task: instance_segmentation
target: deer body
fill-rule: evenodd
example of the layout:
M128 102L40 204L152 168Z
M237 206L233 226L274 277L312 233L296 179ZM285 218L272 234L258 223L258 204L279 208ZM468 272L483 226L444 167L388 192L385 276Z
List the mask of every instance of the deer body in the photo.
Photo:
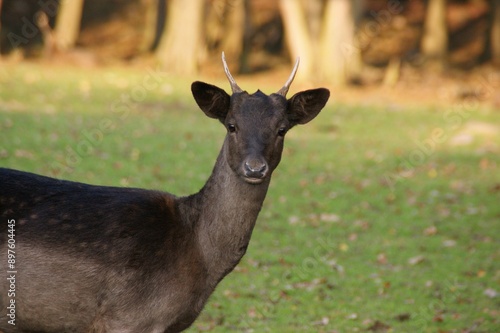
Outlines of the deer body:
M252 95L240 90L227 70L233 93L231 97L221 89L202 82L193 82L192 91L198 105L210 117L219 119L226 127L228 132L210 178L198 193L185 197L177 197L167 192L98 186L59 180L15 170L0 169L0 215L4 221L0 225L0 258L7 258L7 219L15 219L16 259L16 326L9 324L3 309L0 315L0 329L6 333L29 332L85 332L156 333L179 332L190 326L199 314L208 298L222 278L232 271L245 253L259 212L266 195L272 172L280 162L284 132L295 125L307 122L318 114L330 95L325 88L301 92L288 100L281 94L265 95L259 91ZM3 268L0 272L0 307L5 310L8 305L8 272Z

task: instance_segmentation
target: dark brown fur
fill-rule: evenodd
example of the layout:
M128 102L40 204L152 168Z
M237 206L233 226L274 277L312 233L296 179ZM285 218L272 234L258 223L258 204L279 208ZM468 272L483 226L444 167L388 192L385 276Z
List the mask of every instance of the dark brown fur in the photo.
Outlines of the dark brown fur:
M201 109L210 117L218 119L229 129L212 174L203 189L189 197L178 197L164 192L136 189L96 186L54 179L29 173L0 168L0 259L5 263L7 256L7 220L15 218L16 262L16 326L8 324L5 310L9 302L6 268L0 271L0 327L6 333L29 332L131 332L180 332L191 325L220 280L234 268L246 251L254 225L267 191L271 175L281 159L284 132L295 125L307 122L316 116L327 101L329 94L325 88L301 92L287 101L282 95L240 92L230 96L221 89L202 82L192 84L193 95Z

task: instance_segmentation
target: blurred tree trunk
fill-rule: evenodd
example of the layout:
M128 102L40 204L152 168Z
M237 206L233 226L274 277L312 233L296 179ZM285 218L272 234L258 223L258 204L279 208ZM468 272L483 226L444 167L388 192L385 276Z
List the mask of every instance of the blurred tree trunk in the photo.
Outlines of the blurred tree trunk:
M362 63L360 49L355 46L355 29L359 13L362 9L361 0L329 0L323 1L319 0L304 2L301 7L301 1L293 0L280 0L280 8L285 28L285 34L292 57L301 56L301 70L303 77L310 80L317 78L338 86L342 86L354 79L359 79Z
M383 85L390 87L393 87L398 81L400 76L401 62L401 57L397 56L393 56L390 60L387 66L383 81Z
M50 59L57 50L57 40L51 27L50 28L49 18L46 12L42 11L38 11L36 15L37 17L36 23L42 35L44 47L44 58Z
M320 39L322 26L322 19L325 0L302 0L302 6L305 13L309 34L311 41L311 46L313 51L318 49L320 43Z
M253 29L251 18L251 11L250 0L243 0L243 9L245 13L244 17L243 28L243 37L242 50L239 59L240 73L246 73L250 72L249 56L251 51L251 45L252 41L251 40Z
M220 56L221 51L224 51L227 59L238 59L241 55L243 47L244 34L246 14L245 9L245 0L234 0L230 2L226 0L213 0L212 5L207 8L208 12L206 20L204 35L205 35L207 46L211 51L215 51Z
M500 65L500 0L492 0L492 6L493 16L492 23L490 40L491 50L491 58L494 65Z
M310 36L308 30L308 26L305 18L304 11L301 5L300 1L292 0L280 0L280 9L284 25L285 36L292 59L293 63L296 57L300 57L301 60L300 69L297 76L306 79L311 79L313 75L313 65L314 61L313 57L314 53Z
M446 0L428 0L424 28L424 33L422 38L421 47L423 55L429 60L431 65L435 65L439 69L443 69L444 67L448 49L448 35L446 21Z
M0 0L0 17L1 19L2 8L2 0ZM0 21L0 37L1 35L1 20ZM2 57L2 55L0 51L0 54L0 60ZM1 48L1 44L0 46L0 50L1 52L2 51Z
M321 75L337 86L344 86L354 77L359 76L361 65L361 55L358 49L354 47L355 43L355 13L352 0L328 0L326 4L322 33L320 55L318 62Z
M77 40L80 30L82 13L84 0L63 0L60 2L56 20L55 31L57 45L60 50L65 50L73 48Z
M168 2L167 16L167 20L156 54L163 68L173 73L190 75L197 73L200 54L204 49L202 42L202 27L204 0L172 0Z
M158 17L157 12L158 14L159 5L158 0L142 0L145 12L145 21L141 43L139 48L140 52L148 52L152 50L156 36L156 30Z
M158 5L157 10L156 20L155 37L152 44L151 51L155 51L158 47L161 39L162 34L165 29L166 21L167 17L167 7L168 9L167 2L169 0L156 0Z
M245 24L245 8L243 0L236 0L231 3L225 1L226 9L226 16L224 22L224 27L221 46L222 51L224 51L229 58L237 59L240 57L243 47L243 43Z

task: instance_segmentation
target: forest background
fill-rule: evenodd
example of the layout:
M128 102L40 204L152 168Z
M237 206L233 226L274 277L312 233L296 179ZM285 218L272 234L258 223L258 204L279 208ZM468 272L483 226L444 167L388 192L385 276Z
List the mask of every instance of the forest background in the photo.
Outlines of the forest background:
M429 0L391 0L387 1L339 0L280 1L248 0L85 0L61 1L55 0L2 0L1 7L0 50L4 57L31 58L35 57L92 66L121 62L135 62L146 59L154 60L170 73L184 75L220 71L220 54L224 50L234 74L246 74L263 72L285 66L289 68L297 56L302 59L298 80L323 82L337 87L383 85L391 87L402 81L426 87L434 80L438 86L442 84L436 77L469 81L473 69L491 71L489 66L500 66L500 2L496 0ZM484 94L480 87L464 84L458 86L454 92L457 98L465 98L475 94ZM498 80L498 76L490 75L489 80Z

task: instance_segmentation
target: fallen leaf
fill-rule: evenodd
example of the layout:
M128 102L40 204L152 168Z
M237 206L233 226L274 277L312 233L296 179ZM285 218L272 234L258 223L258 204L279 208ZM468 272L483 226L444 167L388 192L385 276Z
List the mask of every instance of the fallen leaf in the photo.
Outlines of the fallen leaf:
M325 317L321 318L321 320L317 321L316 321L312 323L313 325L322 326L328 325L329 321L329 318L328 317Z
M377 263L382 264L380 265L384 265L387 264L388 260L387 261L387 257L385 253L379 253L377 256Z
M16 151L15 149L14 156L17 158L22 158L33 159L34 156L32 152L26 150L18 149Z
M9 154L7 150L2 148L1 150L0 148L0 158L6 158L10 155Z
M314 180L314 181L316 185L320 185L325 183L326 179L325 175L321 175L317 176Z
M308 290L309 291L313 290L319 286L324 285L329 286L328 282L326 278L317 278L310 281L308 281L298 282L293 284L293 288L300 289Z
M479 165L482 170L487 170L489 168L491 163L490 162L487 158L482 158L480 161Z
M495 185L491 187L490 191L493 193L500 192L500 183L499 183L495 184Z
M434 316L433 321L436 322L443 322L444 320L443 316L440 314L438 314Z
M484 295L490 298L495 298L499 296L499 294L496 290L489 288L484 291Z
M411 266L416 265L425 261L425 257L423 255L419 255L414 257L413 257L408 260L408 264L413 265Z
M225 291L224 289L223 295L228 298L235 299L240 297L240 294L228 289L226 289Z
M335 270L341 275L343 275L345 270L344 270L343 266L339 265L336 260L331 260L326 263L331 267L331 268Z
M431 178L436 178L438 175L438 173L436 169L434 168L433 168L429 170L428 173L428 177Z
M429 236L436 235L437 233L437 227L435 226L431 226L427 228L423 231L424 235Z
M439 207L438 206L437 211L440 217L449 217L451 213L451 210L447 207Z
M411 314L409 313L402 313L395 316L395 319L401 322L410 320L411 316Z
M128 187L130 184L130 182L128 178L121 178L120 181L120 185L126 187Z
M382 322L377 320L374 324L369 327L368 330L374 332L381 332L379 333L388 332L391 328L392 327Z
M340 221L340 217L338 215L334 214L333 214L324 213L320 214L320 220L324 222L328 222L335 223Z
M253 307L251 307L247 312L247 314L249 318L253 318L257 317L257 312L255 308Z
M113 168L118 170L121 169L122 169L123 165L121 162L114 162L113 164Z
M454 240L444 240L442 243L443 246L446 247L452 247L456 246L456 243L458 243Z
M354 226L361 228L363 230L368 230L370 227L370 223L366 221L362 220L357 220L353 222Z
M135 148L133 148L130 154L130 159L133 161L137 161L139 159L141 152L139 149Z
M341 243L339 246L340 250L343 252L344 252L348 251L349 247L346 243Z
M289 219L289 224L294 225L299 223L300 219L298 216L290 216Z

